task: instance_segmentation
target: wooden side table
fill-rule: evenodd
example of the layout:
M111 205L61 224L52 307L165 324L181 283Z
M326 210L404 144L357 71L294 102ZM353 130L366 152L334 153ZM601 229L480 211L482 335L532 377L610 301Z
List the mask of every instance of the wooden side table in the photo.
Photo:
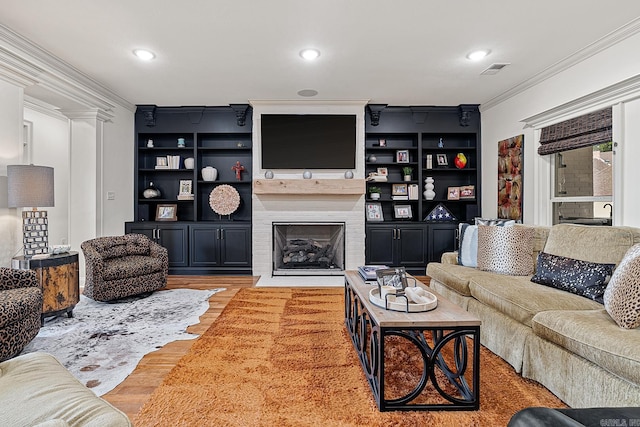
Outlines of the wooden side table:
M79 263L78 252L69 252L61 254L52 255L46 258L26 258L22 256L12 258L12 268L25 270L30 269L36 272L43 295L43 303L42 318L59 315L66 313L68 317L73 317L73 309L79 301Z

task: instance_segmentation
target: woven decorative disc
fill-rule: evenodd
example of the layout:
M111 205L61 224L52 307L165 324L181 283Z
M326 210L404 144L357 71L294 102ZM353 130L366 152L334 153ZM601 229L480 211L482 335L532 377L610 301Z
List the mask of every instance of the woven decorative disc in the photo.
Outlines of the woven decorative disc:
M234 187L224 184L226 185L219 185L210 192L209 201L210 206L214 212L220 215L230 215L238 209L240 202L240 196L238 192Z

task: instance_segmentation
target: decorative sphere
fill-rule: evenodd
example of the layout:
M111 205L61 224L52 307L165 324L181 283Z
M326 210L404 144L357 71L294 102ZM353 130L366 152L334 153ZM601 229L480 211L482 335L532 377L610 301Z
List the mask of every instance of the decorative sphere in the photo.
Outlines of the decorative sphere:
M348 179L353 179L354 177L354 175L352 171L351 170L347 170L344 175L345 178Z
M312 173L309 171L304 171L303 176L304 179L311 179L312 177Z
M274 174L273 171L269 170L268 169L265 173L265 178L268 179L272 179L274 178Z

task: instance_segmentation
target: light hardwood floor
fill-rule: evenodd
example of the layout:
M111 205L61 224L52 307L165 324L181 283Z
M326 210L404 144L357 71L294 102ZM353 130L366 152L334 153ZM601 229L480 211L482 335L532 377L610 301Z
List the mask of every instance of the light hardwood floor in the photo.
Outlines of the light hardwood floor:
M188 351L195 340L183 340L170 343L156 351L145 355L136 368L120 385L102 397L116 407L126 413L131 420L156 388L160 385L167 374ZM187 288L192 289L211 289L223 287L227 290L214 294L210 300L210 307L200 318L200 323L190 326L187 331L196 334L202 334L210 327L239 289L254 286L259 278L250 276L169 276L167 289ZM427 276L416 276L416 278L426 284L430 281Z

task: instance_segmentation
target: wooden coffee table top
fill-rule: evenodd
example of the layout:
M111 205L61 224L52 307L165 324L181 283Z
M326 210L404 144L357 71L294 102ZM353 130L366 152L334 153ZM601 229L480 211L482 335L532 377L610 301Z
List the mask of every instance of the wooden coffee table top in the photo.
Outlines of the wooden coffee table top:
M349 284L358 296L374 321L381 327L447 327L478 326L482 323L480 319L446 299L441 295L421 282L416 279L416 286L422 287L435 295L438 299L438 306L433 310L425 312L417 312L409 313L391 310L387 310L374 304L369 301L369 291L377 287L366 283L357 271L345 271L345 278Z

